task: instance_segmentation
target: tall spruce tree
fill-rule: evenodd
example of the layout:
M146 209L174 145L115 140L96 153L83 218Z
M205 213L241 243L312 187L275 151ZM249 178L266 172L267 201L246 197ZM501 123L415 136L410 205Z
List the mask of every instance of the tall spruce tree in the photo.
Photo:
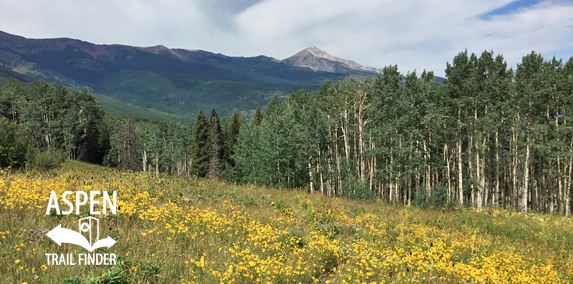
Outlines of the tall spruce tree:
M261 108L257 108L254 113L251 123L251 124L255 126L259 126L261 123L263 119L263 112L259 109Z
M196 121L193 127L193 134L192 151L193 159L191 169L191 173L200 177L206 177L209 172L209 164L211 156L211 129L209 121L205 115L201 109L197 116Z
M221 162L223 154L222 139L222 135L220 122L217 114L215 108L213 108L210 117L210 124L211 130L210 135L211 149L211 153L209 165L210 170L209 173L209 178L216 180L219 180L221 177Z
M241 124L239 118L239 113L235 112L231 119L230 129L228 131L228 135L226 135L225 150L223 154L224 165L225 164L227 168L231 168L235 166L234 159L233 161L232 157L235 151L234 150L236 144L241 130Z

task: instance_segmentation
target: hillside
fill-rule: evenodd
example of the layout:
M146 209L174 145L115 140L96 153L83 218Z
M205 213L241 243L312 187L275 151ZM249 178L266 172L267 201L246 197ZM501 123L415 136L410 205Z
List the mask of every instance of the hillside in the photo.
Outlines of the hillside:
M310 194L297 190L281 190L250 185L225 184L202 179L168 176L150 177L145 173L129 173L67 160L63 168L50 174L11 174L4 172L0 179L0 244L0 256L7 261L0 268L0 277L10 283L292 283L546 283L571 283L573 272L572 260L573 224L570 218L537 214L526 214L494 209L472 210L457 208L422 209L408 206L395 206L382 202L361 202ZM66 190L118 190L118 215L112 214L100 219L101 235L117 241L111 248L96 249L96 253L112 253L118 256L116 265L102 266L77 265L73 266L47 264L45 253L72 254L76 260L79 253L86 253L81 247L67 243L57 244L43 235L60 224L64 228L77 228L77 218L89 215L88 206L82 207L81 215L56 215L54 209L46 216L47 199L52 189L59 195Z
M248 57L232 57L199 50L171 49L161 45L150 47L139 47L120 45L100 45L70 38L46 39L31 39L0 32L0 67L40 80L59 83L77 89L86 88L91 92L110 97L116 100L147 108L151 105L159 105L174 109L173 114L177 112L196 112L200 109L210 109L215 107L220 115L227 116L236 110L248 112L267 104L275 95L282 97L301 89L315 90L328 80L333 81L348 76L366 76L378 74L376 69L363 67L351 61L343 60L313 49L313 53L300 58L300 54L283 61L266 56ZM319 62L321 67L311 66L314 62ZM313 58L320 54L320 59Z
M30 77L13 71L2 67L0 67L0 87L7 83L8 81L13 80L18 80L21 84L26 84L30 83L34 81L34 79Z
M157 121L175 121L181 123L188 123L193 121L195 117L192 113L179 110L174 108L161 105L148 103L143 106L122 102L104 95L97 94L93 94L96 100L107 114L116 115L137 117ZM0 88L4 86L9 80L17 80L23 85L29 85L36 80L31 77L0 67Z

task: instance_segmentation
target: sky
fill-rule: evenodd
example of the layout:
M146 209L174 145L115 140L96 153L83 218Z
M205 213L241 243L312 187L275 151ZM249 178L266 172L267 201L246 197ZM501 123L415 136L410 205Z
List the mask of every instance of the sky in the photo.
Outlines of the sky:
M264 55L280 59L284 59L306 48L315 46L337 57L354 61L362 65L379 68L396 64L401 73L426 70L433 71L438 76L445 76L446 62L452 62L455 55L467 49L471 53L481 54L485 49L503 55L510 67L516 68L522 57L534 50L549 59L555 56L566 61L573 55L573 0L484 0L478 1L458 0L438 1L410 0L406 1L392 0L226 0L119 0L1 0L0 30L29 38L47 38L68 37L99 44L122 44L142 47L164 45L170 48L199 49L232 56L253 56Z

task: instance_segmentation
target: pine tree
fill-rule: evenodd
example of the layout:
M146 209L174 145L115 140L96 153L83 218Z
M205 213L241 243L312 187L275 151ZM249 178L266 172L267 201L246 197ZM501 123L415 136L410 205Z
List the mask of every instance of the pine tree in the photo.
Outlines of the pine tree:
M238 137L240 132L241 127L239 119L239 115L238 112L235 112L232 117L231 128L230 135L230 139L231 143L230 144L232 149L237 142Z
M221 127L219 119L215 109L213 108L211 113L210 120L210 126L211 130L210 135L211 149L211 153L209 165L210 170L209 173L209 178L216 180L219 180L221 177L221 159L223 155L223 150L221 146L222 142L221 135Z
M193 127L193 134L192 151L193 159L191 169L191 173L200 177L206 177L209 171L209 163L211 156L211 140L210 133L211 131L209 121L201 109L200 112L197 116L196 121Z
M261 108L257 108L254 113L252 120L251 119L251 124L255 126L259 126L263 119L263 112L259 109Z
M230 128L225 138L226 138L225 147L225 151L223 157L224 163L226 167L231 168L235 166L234 159L233 161L232 157L235 151L234 150L235 146L241 130L241 125L238 112L235 112L232 117L231 122Z

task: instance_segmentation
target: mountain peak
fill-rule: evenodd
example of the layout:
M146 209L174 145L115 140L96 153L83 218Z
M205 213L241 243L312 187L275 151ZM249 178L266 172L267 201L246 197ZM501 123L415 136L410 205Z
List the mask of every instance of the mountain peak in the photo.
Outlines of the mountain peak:
M324 58L331 57L328 53L318 48L313 46L306 49L305 50L318 57Z
M286 64L297 67L304 67L309 68L315 71L320 71L340 73L345 73L351 70L370 72L377 73L381 73L381 70L371 67L364 67L351 60L346 60L335 57L320 49L314 46L305 49L282 61Z
M141 48L143 50L147 52L158 54L160 53L158 52L165 50L169 50L166 46L162 45L158 45L154 46Z

